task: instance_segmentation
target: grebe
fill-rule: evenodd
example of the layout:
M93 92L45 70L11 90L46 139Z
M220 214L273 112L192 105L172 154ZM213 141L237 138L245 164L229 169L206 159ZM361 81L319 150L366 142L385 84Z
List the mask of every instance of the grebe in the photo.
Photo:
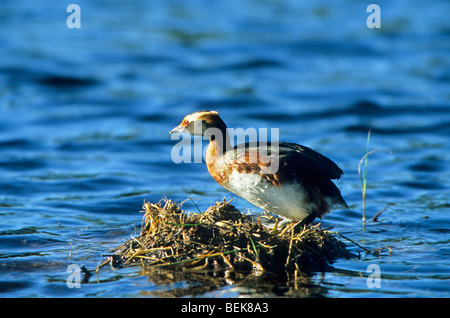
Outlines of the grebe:
M262 209L294 221L298 221L301 226L310 224L316 217L321 217L329 212L330 208L336 204L349 208L337 187L331 180L338 179L343 175L343 171L330 159L307 147L288 142L266 143L251 142L231 147L226 125L219 115L217 111L198 111L185 116L180 125L174 128L170 133L178 133L185 132L195 136L201 136L209 138L209 144L206 151L206 162L209 173L223 187Z

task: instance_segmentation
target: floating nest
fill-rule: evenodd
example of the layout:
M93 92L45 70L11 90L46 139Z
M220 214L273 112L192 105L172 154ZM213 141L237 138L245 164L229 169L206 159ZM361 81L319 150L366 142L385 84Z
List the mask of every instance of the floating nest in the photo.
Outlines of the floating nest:
M279 276L295 277L325 270L336 258L348 258L353 256L331 232L321 229L319 225L305 227L296 234L292 223L281 229L277 228L278 219L272 216L251 216L243 214L227 201L218 202L202 213L185 213L180 205L170 200L162 200L158 203L144 203L143 208L144 215L142 228L139 236L133 237L117 249L112 256L101 265L110 264L113 268L135 264L142 265L146 269L177 269L173 272L216 272L225 271L229 274L242 275L269 273ZM270 223L273 225L262 225Z

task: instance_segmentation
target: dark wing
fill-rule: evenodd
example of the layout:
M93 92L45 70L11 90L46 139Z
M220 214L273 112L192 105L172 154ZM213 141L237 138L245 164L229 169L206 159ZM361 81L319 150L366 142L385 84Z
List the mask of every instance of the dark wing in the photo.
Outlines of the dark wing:
M227 152L225 156L231 161L232 157L237 162L242 164L252 162L258 162L261 169L264 169L264 164L261 164L261 160L271 158L271 161L278 157L278 167L282 169L282 173L286 176L306 176L333 179L338 179L343 175L343 171L331 160L317 152L307 147L292 143L285 142L275 143L261 143L252 142L236 145L232 151ZM279 173L275 172L278 176L282 177ZM258 158L254 155L258 152Z
M288 170L299 175L308 176L315 176L333 179L339 179L343 174L343 172L333 161L317 152L307 147L292 143L282 142L279 145L280 167L283 166Z

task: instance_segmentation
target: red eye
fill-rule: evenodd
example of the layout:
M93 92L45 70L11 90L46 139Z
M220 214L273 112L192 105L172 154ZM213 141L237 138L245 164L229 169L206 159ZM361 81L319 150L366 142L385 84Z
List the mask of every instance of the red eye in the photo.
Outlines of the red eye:
M184 120L182 125L185 126L187 126L191 123L187 120Z

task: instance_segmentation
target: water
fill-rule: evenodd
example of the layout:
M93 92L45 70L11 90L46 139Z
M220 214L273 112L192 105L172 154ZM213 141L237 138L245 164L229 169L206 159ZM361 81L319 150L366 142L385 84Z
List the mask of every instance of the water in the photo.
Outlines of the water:
M196 1L76 1L81 8L81 30L66 27L66 2L18 0L0 3L0 255L0 296L5 297L129 297L175 295L212 297L265 296L388 297L449 297L450 160L450 30L448 1L380 1L382 29L369 29L366 25L366 5L358 1ZM170 154L175 143L167 133L189 112L206 108L218 110L229 127L279 128L280 139L310 146L336 161L346 173L338 183L351 210L334 210L322 223L370 250L380 249L379 255L365 255L364 251L346 240L352 251L361 253L361 259L337 260L329 271L312 276L312 287L296 291L279 286L226 284L204 290L188 279L174 284L156 280L138 268L110 269L106 267L78 288L67 288L68 265L83 265L92 273L112 249L138 233L142 218L140 210L144 200L156 202L165 197L182 201L191 196L202 211L224 196L245 212L261 211L223 189L211 179L204 164L173 164ZM365 231L361 219L362 203L358 164L366 150L367 130L371 129L370 150L380 149L368 157L367 220ZM372 264L378 265L381 272L380 288L369 288L367 268ZM376 223L369 219L388 205ZM186 202L186 210L197 211L192 202Z

